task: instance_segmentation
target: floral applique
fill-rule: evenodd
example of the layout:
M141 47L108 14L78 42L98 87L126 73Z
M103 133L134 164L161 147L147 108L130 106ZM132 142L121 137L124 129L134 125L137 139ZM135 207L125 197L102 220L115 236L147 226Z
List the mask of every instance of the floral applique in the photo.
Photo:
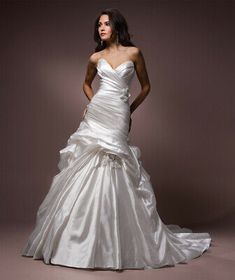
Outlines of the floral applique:
M129 89L130 88L127 87L123 88L120 90L122 94L120 97L120 99L121 99L125 102L127 102L129 98L131 95L129 91Z

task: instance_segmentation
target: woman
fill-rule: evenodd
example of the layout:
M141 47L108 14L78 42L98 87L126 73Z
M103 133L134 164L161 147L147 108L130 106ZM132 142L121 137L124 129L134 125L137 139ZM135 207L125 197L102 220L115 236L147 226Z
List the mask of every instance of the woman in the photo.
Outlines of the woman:
M156 207L156 202L149 175L142 166L140 148L131 145L128 136L131 125L131 114L145 98L150 90L150 85L143 56L140 50L131 43L126 21L119 11L115 9L105 9L97 19L95 23L95 39L98 43L95 54L90 55L83 89L90 102L84 112L83 118L77 131L71 135L65 148L60 151L60 161L58 165L60 172L54 178L48 193L38 210L35 228L22 252L23 256L31 256L35 259L43 259L46 264L54 264L80 268L95 268L119 270L131 268L136 269L157 268L165 266L173 266L177 263L186 263L190 260L199 256L210 247L211 239L209 233L194 233L189 229L180 227L176 225L165 225L159 216ZM142 91L129 107L130 84L135 72L140 82ZM100 78L100 87L94 96L91 84L97 72Z

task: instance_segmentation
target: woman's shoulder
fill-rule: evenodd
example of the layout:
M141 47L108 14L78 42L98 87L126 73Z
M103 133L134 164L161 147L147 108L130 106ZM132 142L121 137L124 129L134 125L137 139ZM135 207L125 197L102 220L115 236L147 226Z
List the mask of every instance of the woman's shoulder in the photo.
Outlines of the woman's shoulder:
M127 51L128 51L130 56L137 56L141 51L139 47L133 46L129 46L131 47L128 47Z
M127 51L128 56L130 59L131 60L135 63L137 60L138 62L139 57L143 54L142 53L140 48L135 46L131 46Z
M89 60L90 62L94 64L97 64L98 60L101 58L104 53L104 52L102 49L101 51L95 52L91 54L90 53Z

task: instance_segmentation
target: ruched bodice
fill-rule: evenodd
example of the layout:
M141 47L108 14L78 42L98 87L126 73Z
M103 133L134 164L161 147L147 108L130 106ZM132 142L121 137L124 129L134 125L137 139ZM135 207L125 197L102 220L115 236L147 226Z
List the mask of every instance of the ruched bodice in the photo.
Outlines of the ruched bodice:
M115 97L119 98L125 102L129 101L130 93L130 88L131 82L135 72L135 69L133 61L129 60L126 61L122 63L114 69L111 66L107 61L106 59L102 58L101 57L98 61L97 66L97 71L100 78L100 86L98 91L97 94L109 94L110 97Z
M129 99L131 95L130 92L131 81L135 73L134 63L129 59L114 69L110 65L105 59L100 58L97 63L97 71L100 81L100 86L88 105L88 109L84 119L81 123L76 133L71 136L70 143L76 141L80 138L89 137L95 139L99 139L99 144L108 148L115 154L119 154L126 157L130 156L130 148L128 144L129 138L128 139L129 130L130 110ZM61 154L66 153L67 155L67 147ZM61 167L65 163L60 162L59 166Z

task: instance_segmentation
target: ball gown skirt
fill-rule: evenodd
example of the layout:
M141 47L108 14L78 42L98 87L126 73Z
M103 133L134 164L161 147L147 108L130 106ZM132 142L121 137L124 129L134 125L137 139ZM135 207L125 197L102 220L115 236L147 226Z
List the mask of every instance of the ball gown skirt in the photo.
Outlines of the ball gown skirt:
M59 173L54 176L49 190L37 212L35 227L22 250L21 255L41 259L46 263L78 268L118 269L138 269L159 268L165 266L173 266L177 263L187 263L194 258L201 256L209 247L212 240L208 232L197 233L188 228L183 228L173 224L165 225L157 212L155 195L150 180L150 176L142 166L140 149L136 146L131 145L128 135L130 112L129 101L130 93L130 85L135 72L134 62L127 60L114 69L104 58L100 58L97 64L97 72L100 79L100 87L88 105L87 111L77 130L69 138L66 145L60 152L60 159L58 165Z

